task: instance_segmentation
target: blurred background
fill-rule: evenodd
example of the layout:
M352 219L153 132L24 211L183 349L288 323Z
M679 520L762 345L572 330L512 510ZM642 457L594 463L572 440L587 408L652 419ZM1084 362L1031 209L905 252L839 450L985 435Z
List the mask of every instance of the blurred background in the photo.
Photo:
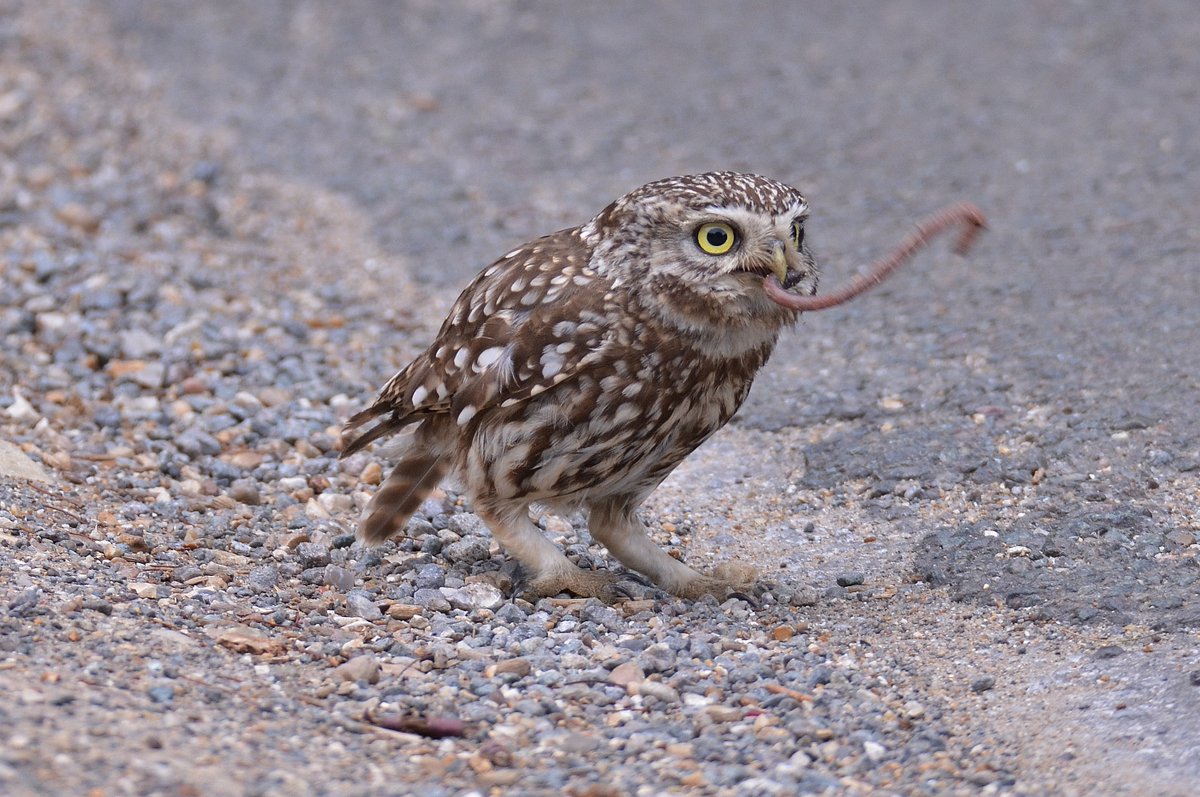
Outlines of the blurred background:
M718 168L755 171L795 184L812 196L814 241L830 251L861 257L869 242L950 198L969 197L989 210L1002 243L1004 285L1045 274L1039 262L1057 254L1116 263L1153 255L1154 232L1197 222L1186 196L1198 170L1196 60L1198 15L1190 3L978 3L953 7L914 0L854 7L834 2L484 2L220 2L110 0L98 5L108 11L123 51L145 65L174 108L198 125L226 130L253 165L314 181L347 194L366 207L384 244L413 258L417 278L458 283L514 242L583 220L619 194L657 177Z

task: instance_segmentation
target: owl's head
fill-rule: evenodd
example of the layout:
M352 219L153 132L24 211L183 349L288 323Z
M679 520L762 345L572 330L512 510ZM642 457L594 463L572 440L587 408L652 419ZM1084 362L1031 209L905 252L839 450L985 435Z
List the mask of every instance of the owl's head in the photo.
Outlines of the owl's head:
M765 177L731 172L713 172L665 179L649 183L619 198L582 229L583 238L594 247L593 268L619 283L627 280L642 287L639 299L691 327L755 324L777 328L795 320L795 314L768 299L763 288L763 276L774 273L788 290L805 296L815 293L819 272L805 239L806 200L796 189Z

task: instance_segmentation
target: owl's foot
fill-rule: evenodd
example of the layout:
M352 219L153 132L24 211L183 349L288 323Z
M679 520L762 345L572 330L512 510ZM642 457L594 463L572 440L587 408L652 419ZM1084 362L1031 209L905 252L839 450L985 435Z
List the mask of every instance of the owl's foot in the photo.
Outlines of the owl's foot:
M563 569L537 575L531 578L521 591L522 597L533 602L541 598L554 596L564 592L583 598L594 597L608 604L612 604L634 596L636 589L628 574L604 570L585 570L572 566L571 570Z
M708 595L712 595L721 601L732 597L742 598L752 603L756 602L755 594L758 571L752 566L738 561L729 561L717 566L710 576L697 573L694 577L670 590L674 594L685 599L695 599Z

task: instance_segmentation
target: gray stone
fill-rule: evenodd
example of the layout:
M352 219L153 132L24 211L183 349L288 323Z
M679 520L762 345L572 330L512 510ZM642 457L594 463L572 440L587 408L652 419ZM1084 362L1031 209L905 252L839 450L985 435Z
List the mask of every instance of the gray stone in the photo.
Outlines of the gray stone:
M343 592L347 592L353 588L357 581L357 577L354 571L338 565L329 564L324 567L322 574L322 581L327 585L335 588Z
M838 575L836 579L837 585L843 587L862 585L865 581L865 574L858 571L852 571Z
M263 565L251 569L246 582L248 587L255 592L260 593L272 591L278 582L279 574L278 568L272 565Z
M444 555L452 562L468 564L485 560L490 558L489 542L485 539L478 537L464 537L464 538L447 546L443 550Z
M370 595L361 590L353 590L348 593L346 599L347 606L352 616L356 616L369 621L376 621L382 619L383 614Z
M336 680L346 682L365 682L369 684L376 684L380 678L380 661L374 657L367 655L360 655L334 668L331 676Z
M439 565L433 563L419 566L415 571L414 586L419 589L427 588L430 589L436 589L445 585L445 569Z
M323 544L312 542L302 542L296 546L295 552L301 566L305 568L322 567L330 563L330 549Z
M414 603L432 611L441 612L445 612L451 610L451 605L449 602L438 589L425 588L416 590L413 596Z

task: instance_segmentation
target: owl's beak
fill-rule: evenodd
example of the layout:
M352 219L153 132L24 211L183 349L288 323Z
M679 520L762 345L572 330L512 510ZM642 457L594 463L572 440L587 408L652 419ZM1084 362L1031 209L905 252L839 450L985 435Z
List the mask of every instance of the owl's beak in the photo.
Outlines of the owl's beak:
M785 244L781 241L775 240L773 248L771 268L772 272L777 278L782 286L786 282L788 266L785 253Z

